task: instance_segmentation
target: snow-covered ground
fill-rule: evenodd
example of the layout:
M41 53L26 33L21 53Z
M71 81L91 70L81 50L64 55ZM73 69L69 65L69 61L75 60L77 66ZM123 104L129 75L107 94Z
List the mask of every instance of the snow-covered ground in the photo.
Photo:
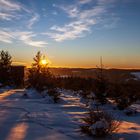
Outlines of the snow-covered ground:
M138 78L140 81L140 72L132 72L131 74L135 76L137 80Z
M36 92L32 90L18 89L0 90L0 140L77 140L75 139L84 140L92 140L93 138L87 136L81 133L78 126L82 123L81 118L83 118L87 112L87 108L85 104L80 102L80 99L78 95L74 95L72 91L64 90L60 90L61 94L61 103L57 104L52 103L45 99L40 97ZM105 139L111 140L109 139L116 140L140 140L140 116L139 112L136 116L127 117L122 111L115 110L110 106L105 107L111 111L109 112L113 112L119 114L119 118L122 123L118 132ZM136 104L135 106L140 110L140 105ZM28 96L28 98L25 97L25 92Z

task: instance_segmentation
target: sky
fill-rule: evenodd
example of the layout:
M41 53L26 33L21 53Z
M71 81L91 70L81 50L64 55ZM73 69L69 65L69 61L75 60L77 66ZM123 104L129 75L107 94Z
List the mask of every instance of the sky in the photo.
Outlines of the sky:
M55 67L71 67L92 68L97 66L100 62L100 57L102 56L104 66L107 68L140 68L140 0L0 0L0 50L6 50L11 54L14 65L21 65L30 66L37 51L41 51L45 55L46 55L50 62L50 66Z

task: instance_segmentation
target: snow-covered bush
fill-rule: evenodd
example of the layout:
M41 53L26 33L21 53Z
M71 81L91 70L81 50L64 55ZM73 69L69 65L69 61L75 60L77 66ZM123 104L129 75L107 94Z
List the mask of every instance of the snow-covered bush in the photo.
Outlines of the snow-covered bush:
M130 99L126 97L121 96L123 97L118 97L116 100L117 107L119 110L123 110L128 107L132 104Z
M92 101L94 100L92 100L88 102L88 107L93 110L99 108L100 105L101 107L101 103L96 100Z
M106 135L106 130L107 130L109 126L108 122L104 119L101 120L94 123L96 124L94 124L88 128L90 129L92 134L98 136L102 136Z
M24 93L22 96L22 98L27 99L29 98L27 93Z
M90 91L82 91L80 94L81 98L80 96L80 102L85 103L87 106L90 102L91 101L95 100L94 99L94 94Z
M127 116L132 116L136 114L137 112L137 110L135 108L129 107L125 109L124 112Z
M48 95L52 97L54 101L54 103L57 103L60 98L60 94L57 90L56 88L52 88L48 90Z
M22 98L27 99L41 99L42 97L42 95L36 90L32 88L28 89L27 88L22 96Z
M88 91L83 91L81 94L82 97L88 99L89 99L90 93L92 92Z
M81 128L82 132L87 134L90 135L98 137L103 137L109 134L111 134L116 131L117 131L118 128L120 124L120 122L114 119L116 118L111 114L107 112L103 111L98 108L95 109L93 111L93 109L88 112L88 116L87 117L83 119L84 123L85 124L81 126Z
M138 90L136 86L135 87L134 83L128 82L129 81L125 82L127 81L123 82L125 81L121 82L117 82L111 83L108 91L110 95L108 96L111 98L114 100L115 100L116 105L119 110L123 110L128 107L134 102L137 100Z

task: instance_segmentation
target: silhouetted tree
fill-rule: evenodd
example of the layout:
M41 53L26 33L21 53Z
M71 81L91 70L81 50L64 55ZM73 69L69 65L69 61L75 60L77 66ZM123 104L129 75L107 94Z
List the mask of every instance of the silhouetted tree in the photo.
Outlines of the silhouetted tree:
M10 80L10 71L12 60L11 61L12 58L8 52L9 51L2 51L4 50L0 51L0 82L4 85L9 85L10 83L9 84Z
M53 77L48 68L47 63L46 65L42 65L41 63L42 57L42 55L40 51L38 52L37 52L36 56L33 58L34 62L32 65L31 69L29 71L29 76L28 78L29 86L34 88L38 90L38 91L42 91L47 88L51 88L53 85L52 77L53 79Z
M96 78L94 83L95 89L94 87L94 92L98 101L102 104L105 104L107 100L106 97L107 99L107 93L108 85L108 81L104 73L105 70L104 70L102 62L102 58L101 60L101 66L99 67L98 68L96 72Z
M37 72L40 72L41 68L41 64L40 64L42 57L42 55L40 51L39 50L34 58L33 57L34 63L33 62L32 67L34 70L35 68Z

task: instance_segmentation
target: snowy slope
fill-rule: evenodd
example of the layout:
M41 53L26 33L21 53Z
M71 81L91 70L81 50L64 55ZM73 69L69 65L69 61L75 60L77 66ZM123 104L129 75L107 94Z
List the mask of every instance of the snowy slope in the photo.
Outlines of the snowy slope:
M83 109L77 106L77 99L76 101L76 105L74 105L74 102L75 98L70 97L66 97L69 103L67 104L46 104L45 100L43 99L26 99L22 98L22 95L27 91L23 89L18 89L16 90L11 90L4 92L0 95L0 101L1 99L0 106L0 139L3 140L15 140L19 139L20 140L24 139L31 140L54 140L58 139L63 140L70 140L79 138L79 136L80 136L82 140L82 137L78 131L79 127L79 125L73 118L80 114L81 111L83 115L84 107ZM75 116L71 115L74 111ZM70 116L68 115L71 114Z
M48 104L44 98L38 98L38 94L30 90L20 89L8 90L4 91L0 95L0 140L78 140L76 139L83 140L90 140L94 139L83 134L79 130L79 126L82 122L80 119L84 117L87 110L85 104L81 103L79 96L75 96L73 91L61 90L61 98L63 101L63 103L55 104ZM113 137L105 138L109 140L112 139L117 140L121 139L129 140L133 139L138 140L140 139L140 115L135 116L131 117L126 117L121 111L117 111L113 110L111 106L108 105L103 107L119 115L120 119L122 122L120 129L117 133L113 134ZM23 94L31 95L30 98L23 98ZM140 106L136 104L137 107L140 108ZM35 95L31 94L34 93Z

